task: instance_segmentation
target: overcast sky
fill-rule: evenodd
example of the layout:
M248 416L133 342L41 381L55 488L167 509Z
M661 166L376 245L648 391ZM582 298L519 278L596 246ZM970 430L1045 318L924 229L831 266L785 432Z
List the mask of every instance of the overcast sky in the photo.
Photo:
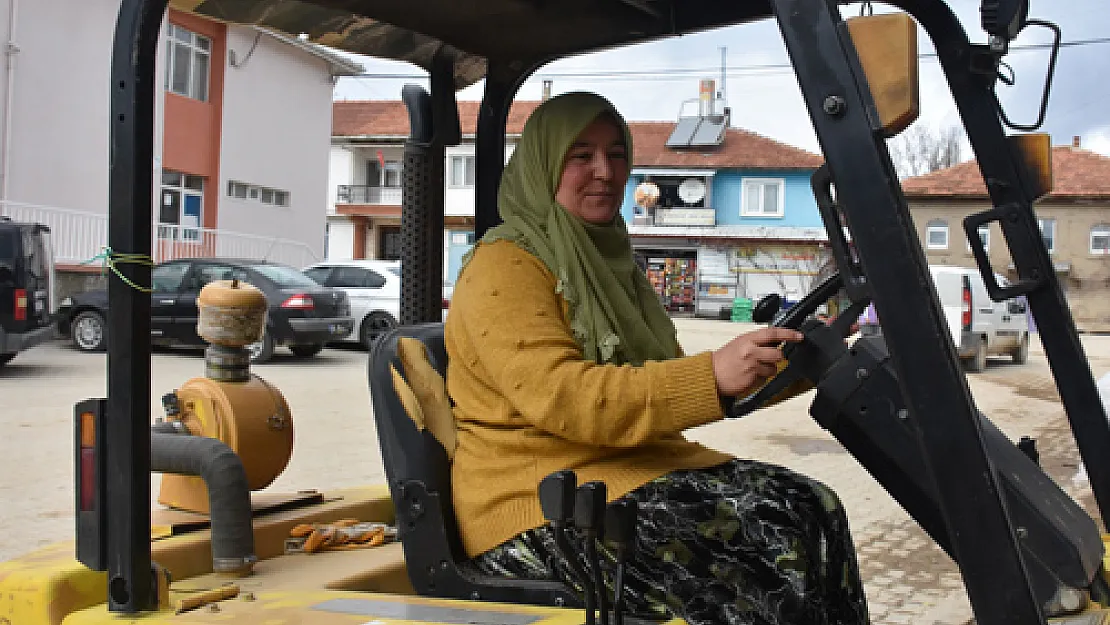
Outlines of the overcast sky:
M697 98L699 78L720 79L721 47L726 47L726 97L732 110L732 124L808 150L819 150L793 74L789 69L761 67L788 62L786 53L775 23L760 22L565 59L540 69L520 90L519 99L540 99L542 79L552 79L555 93L586 89L607 96L629 120L675 120L684 100ZM1062 28L1064 42L1102 41L1064 47L1060 53L1044 130L1053 134L1054 144L1067 144L1078 134L1083 146L1110 156L1110 76L1110 8L1106 0L1032 0L1031 16L1054 22ZM999 88L1011 120L1028 123L1036 118L1048 57L1047 49L1014 50L1005 60L1014 68L1016 86ZM956 123L955 107L936 60L927 57L921 60L922 112L919 122L933 127ZM422 82L415 79L343 78L335 89L336 100L398 99L402 84ZM979 0L950 0L973 42L986 41L979 24ZM416 66L358 56L368 73L410 75L421 73ZM1043 43L1049 41L1048 30L1029 27L1015 44ZM460 91L459 100L480 100L481 84ZM920 52L932 52L931 43L921 30ZM858 13L858 4L843 7L845 16ZM878 2L875 11L886 10Z

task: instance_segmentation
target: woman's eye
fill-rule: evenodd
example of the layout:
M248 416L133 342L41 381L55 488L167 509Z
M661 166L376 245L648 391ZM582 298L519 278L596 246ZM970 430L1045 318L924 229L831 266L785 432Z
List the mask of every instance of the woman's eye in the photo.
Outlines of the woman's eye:
M614 159L619 159L623 160L627 158L627 152L623 150L617 150L609 153L609 158Z
M591 154L587 152L579 152L577 153L572 153L570 156L571 159L580 160L587 160L591 158Z

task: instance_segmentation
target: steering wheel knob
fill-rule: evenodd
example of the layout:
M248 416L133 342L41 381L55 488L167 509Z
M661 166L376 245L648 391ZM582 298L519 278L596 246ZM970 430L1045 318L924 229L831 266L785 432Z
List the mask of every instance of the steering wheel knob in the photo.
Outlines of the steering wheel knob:
M759 323L770 323L781 308L783 299L778 293L772 293L765 296L758 301L753 308L752 313L752 321Z

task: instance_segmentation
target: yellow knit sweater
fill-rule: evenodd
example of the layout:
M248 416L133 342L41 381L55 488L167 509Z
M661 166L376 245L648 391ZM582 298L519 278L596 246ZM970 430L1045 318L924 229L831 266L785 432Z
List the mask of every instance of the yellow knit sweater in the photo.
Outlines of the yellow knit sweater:
M445 328L448 359L447 384L458 429L458 444L452 467L453 501L465 550L473 557L544 521L536 492L540 479L559 469L572 469L580 481L604 480L610 501L663 474L679 469L704 468L725 462L732 457L686 440L681 431L723 418L709 353L634 366L601 365L583 360L581 349L573 339L563 298L556 294L556 279L542 262L509 241L480 245L461 276Z

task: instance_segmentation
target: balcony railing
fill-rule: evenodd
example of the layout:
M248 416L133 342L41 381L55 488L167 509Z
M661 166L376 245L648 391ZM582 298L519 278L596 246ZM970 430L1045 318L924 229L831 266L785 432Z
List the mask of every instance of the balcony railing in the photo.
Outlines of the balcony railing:
M390 187L355 185L338 185L337 190L336 204L370 204L396 206L400 206L402 201L402 187Z
M268 260L299 268L321 260L306 243L286 239L203 228L193 228L161 223L153 225L152 257L156 263L181 258L213 256ZM108 244L108 219L106 215L45 206L8 202L0 206L0 215L9 216L13 221L40 223L50 227L56 263L63 265L78 265L92 260L100 254Z

